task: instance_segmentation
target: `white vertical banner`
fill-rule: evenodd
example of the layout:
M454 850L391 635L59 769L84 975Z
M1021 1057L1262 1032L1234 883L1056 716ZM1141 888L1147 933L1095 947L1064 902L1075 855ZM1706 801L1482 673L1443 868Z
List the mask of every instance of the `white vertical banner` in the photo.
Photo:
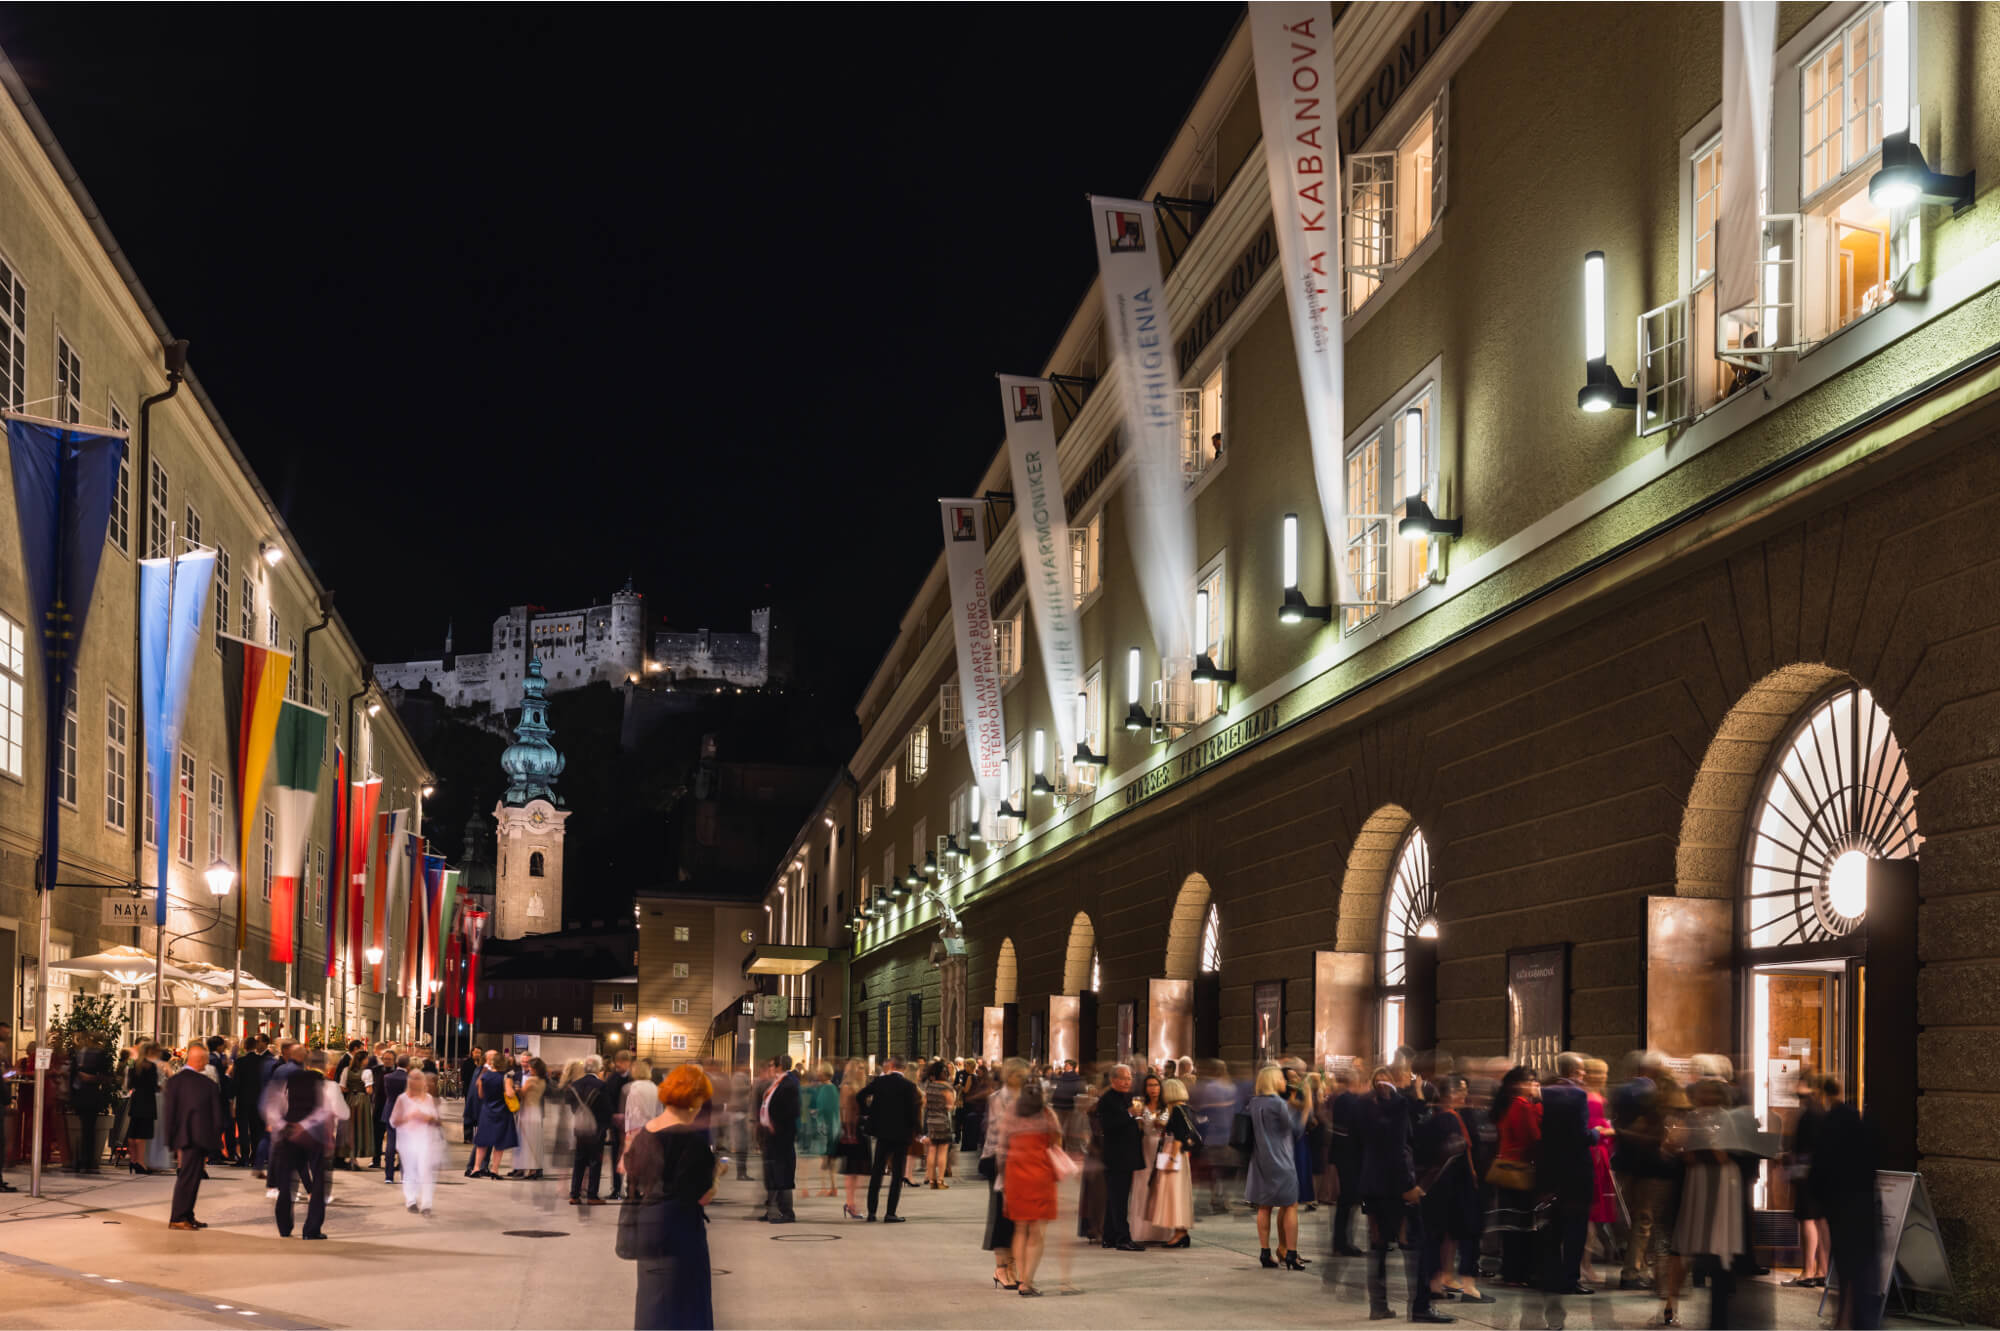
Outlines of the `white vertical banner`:
M1718 320L1759 302L1758 262L1761 247L1760 194L1766 180L1771 126L1777 10L1775 0L1726 0L1723 6L1723 82L1721 164L1716 232L1716 309ZM1760 341L1769 346L1776 330L1760 330Z
M1332 559L1336 603L1357 602L1346 560L1343 355L1340 266L1342 188L1336 117L1332 6L1324 0L1274 0L1250 5L1254 66L1279 260L1298 367L1317 492Z
M1083 737L1077 730L1077 695L1084 690L1070 537L1058 463L1058 446L1050 410L1052 400L1049 382L1038 378L1000 375L999 380L1014 494L1014 522L1051 705L1058 748L1051 770L1059 770L1070 760Z
M1003 802L1002 770L1006 749L1002 696L993 632L985 564L984 504L975 499L940 499L940 506L956 644L966 751L982 800L983 817Z
M1122 390L1130 478L1124 489L1125 511L1144 603L1157 648L1163 659L1189 658L1192 653L1192 605L1195 575L1193 518L1186 496L1180 461L1181 408L1153 207L1140 201L1092 196L1089 202L1099 261L1107 331Z

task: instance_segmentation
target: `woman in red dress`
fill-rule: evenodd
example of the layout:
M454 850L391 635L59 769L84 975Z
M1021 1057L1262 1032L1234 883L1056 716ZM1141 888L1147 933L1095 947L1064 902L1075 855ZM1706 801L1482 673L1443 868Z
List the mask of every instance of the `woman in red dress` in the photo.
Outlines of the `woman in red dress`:
M1048 1223L1058 1218L1057 1177L1053 1154L1062 1150L1063 1137L1061 1124L1045 1103L1039 1081L1031 1079L1024 1084L1007 1118L1002 1122L1000 1139L1002 1191L1005 1216L1014 1224L1013 1251L1015 1274L1022 1297L1038 1297L1042 1293L1032 1282L1043 1251Z
M67 1156L63 1113L68 1068L66 1058L59 1055L44 1075L49 1095L43 1114L43 1166L51 1166ZM16 1116L12 1163L27 1164L32 1150L33 1116L35 1111L34 1060L39 1041L29 1041L23 1057L15 1062Z

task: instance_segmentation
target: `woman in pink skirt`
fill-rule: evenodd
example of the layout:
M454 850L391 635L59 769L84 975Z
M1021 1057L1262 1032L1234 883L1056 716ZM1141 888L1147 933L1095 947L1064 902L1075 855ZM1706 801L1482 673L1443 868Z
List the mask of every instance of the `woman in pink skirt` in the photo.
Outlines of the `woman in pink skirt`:
M1191 1246L1190 1228L1193 1222L1192 1151L1199 1146L1200 1138L1187 1105L1188 1095L1184 1082L1172 1077L1162 1086L1162 1101L1166 1110L1151 1181L1146 1218L1151 1225L1170 1233L1166 1248L1186 1248Z
M1589 1106L1589 1125L1592 1135L1591 1153L1595 1180L1594 1200L1589 1215L1589 1235L1581 1277L1586 1282L1597 1285L1598 1279L1590 1264L1593 1254L1615 1264L1620 1261L1620 1250L1615 1239L1615 1227L1619 1220L1619 1203L1610 1162L1615 1134L1607 1116L1604 1092L1608 1077L1608 1065L1603 1059L1586 1059L1584 1080Z

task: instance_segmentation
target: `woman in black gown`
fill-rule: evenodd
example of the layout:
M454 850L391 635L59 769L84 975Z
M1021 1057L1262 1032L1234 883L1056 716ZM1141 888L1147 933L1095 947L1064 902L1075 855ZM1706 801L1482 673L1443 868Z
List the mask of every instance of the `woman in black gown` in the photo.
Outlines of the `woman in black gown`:
M626 1141L624 1161L631 1194L620 1227L620 1255L635 1259L638 1269L634 1331L674 1331L714 1328L704 1206L715 1196L716 1159L706 1133L694 1125L702 1107L713 1095L713 1084L696 1064L683 1064L668 1075L657 1091L662 1111Z

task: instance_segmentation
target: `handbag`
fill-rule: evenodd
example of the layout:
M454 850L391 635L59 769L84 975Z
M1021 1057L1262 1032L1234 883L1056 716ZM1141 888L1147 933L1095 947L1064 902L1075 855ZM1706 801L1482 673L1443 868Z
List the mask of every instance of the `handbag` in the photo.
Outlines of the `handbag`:
M640 1202L639 1191L635 1188L630 1191L618 1214L614 1252L616 1257L625 1260L636 1260L638 1256L638 1217Z
M1501 1158L1494 1161L1488 1168L1485 1181L1497 1187L1530 1193L1535 1189L1536 1179L1535 1165L1527 1162Z
M1236 1111L1232 1124L1229 1144L1233 1151L1246 1156L1251 1152L1254 1144L1254 1137L1251 1117L1247 1109Z
M1181 1168L1179 1156L1166 1150L1160 1150L1156 1156L1154 1167L1157 1172L1178 1172Z
M504 1102L507 1109L510 1113L518 1113L521 1107L521 1103L516 1092L514 1084L511 1080L505 1083L504 1096Z
M1061 1183L1077 1176L1082 1170L1081 1162L1064 1150L1053 1146L1047 1151L1051 1168L1057 1181Z

